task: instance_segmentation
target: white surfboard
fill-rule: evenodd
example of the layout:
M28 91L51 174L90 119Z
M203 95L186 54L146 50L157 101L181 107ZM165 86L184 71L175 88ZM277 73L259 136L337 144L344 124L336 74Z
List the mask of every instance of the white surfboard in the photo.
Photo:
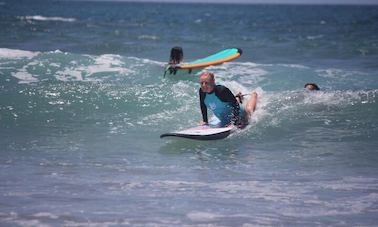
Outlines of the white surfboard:
M200 126L183 130L179 131L171 132L160 135L160 138L170 137L174 137L190 139L199 140L212 140L223 139L230 135L230 134L236 130L235 126L223 127L212 127L205 125L207 126Z

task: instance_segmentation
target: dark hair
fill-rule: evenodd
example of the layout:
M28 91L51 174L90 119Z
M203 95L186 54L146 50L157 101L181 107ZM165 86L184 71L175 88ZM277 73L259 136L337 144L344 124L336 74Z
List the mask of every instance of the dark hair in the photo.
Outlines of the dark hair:
M307 83L304 85L304 89L305 88L310 85L314 87L315 90L320 90L320 89L317 84L313 83Z
M179 64L183 59L183 49L180 47L173 47L171 50L169 64Z

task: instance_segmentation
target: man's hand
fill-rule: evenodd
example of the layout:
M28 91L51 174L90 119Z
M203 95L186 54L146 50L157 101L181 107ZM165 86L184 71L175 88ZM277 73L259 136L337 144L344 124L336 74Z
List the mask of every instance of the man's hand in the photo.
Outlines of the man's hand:
M208 123L203 121L201 121L200 124L202 126L208 125Z

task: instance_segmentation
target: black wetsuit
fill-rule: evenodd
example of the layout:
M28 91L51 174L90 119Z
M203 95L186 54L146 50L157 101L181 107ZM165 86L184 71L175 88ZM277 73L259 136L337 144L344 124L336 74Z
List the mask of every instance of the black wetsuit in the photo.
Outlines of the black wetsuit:
M199 89L200 103L203 121L208 124L207 108L211 109L216 117L221 121L221 126L225 126L231 123L238 126L241 122L240 115L240 107L235 97L232 93L227 87L220 85L216 85L211 93L206 93Z

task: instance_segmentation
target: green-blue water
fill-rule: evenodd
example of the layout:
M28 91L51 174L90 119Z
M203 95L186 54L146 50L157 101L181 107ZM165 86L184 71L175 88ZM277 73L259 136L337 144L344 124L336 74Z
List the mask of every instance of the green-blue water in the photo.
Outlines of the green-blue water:
M216 5L57 1L3 1L0 7L0 226L117 226L121 225L146 226L374 226L378 223L378 103L378 19L378 6ZM259 97L256 110L247 129L238 132L223 140L207 142L161 140L158 135L166 132L193 126L200 122L198 75L162 76L172 46L184 47L184 61L192 61L231 47L241 48L244 54L235 61L206 69L215 73L217 82L227 86L235 93L256 90ZM304 92L303 85L308 82L316 82L322 90L316 92Z

